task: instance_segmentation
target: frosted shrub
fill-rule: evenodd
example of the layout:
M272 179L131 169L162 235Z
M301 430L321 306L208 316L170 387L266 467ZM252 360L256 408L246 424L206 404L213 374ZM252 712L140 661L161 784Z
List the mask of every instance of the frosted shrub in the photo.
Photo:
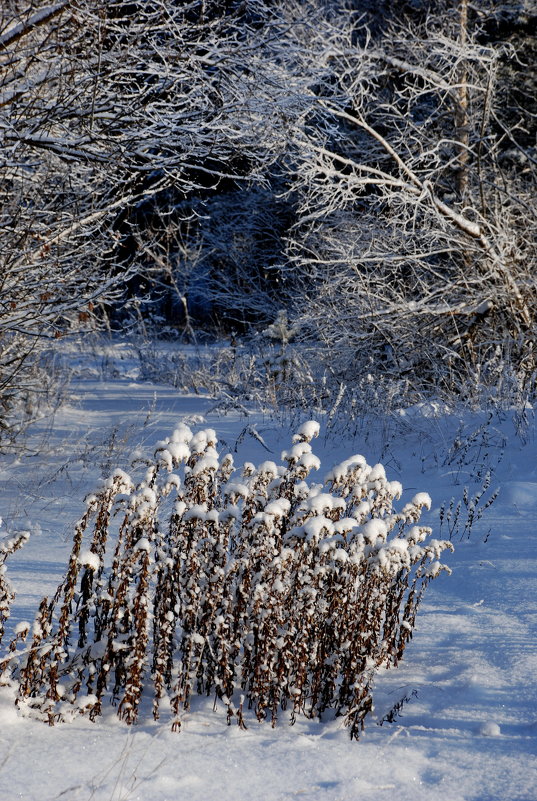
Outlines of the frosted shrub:
M12 586L7 578L5 565L6 559L23 545L29 539L29 532L23 531L7 535L0 539L0 645L4 634L5 624L10 615L11 604L15 596ZM0 674L2 673L3 661L0 660ZM2 518L0 518L0 528L2 525Z
M245 706L274 725L281 711L287 709L292 722L298 714L320 718L328 713L342 716L352 738L357 738L372 707L372 680L378 667L397 665L412 634L417 609L428 582L446 568L437 560L450 543L429 539L430 529L419 524L421 509L430 505L429 495L420 492L398 512L392 506L403 490L399 482L388 480L381 464L371 467L361 455L351 456L328 473L323 484L308 482L308 475L321 466L309 443L318 433L319 425L311 421L300 428L280 465L270 461L235 469L231 455L219 456L215 431L208 429L194 433L182 424L158 447L142 481L136 485L119 469L86 502L86 511L77 525L67 573L51 602L44 598L36 619L30 648L13 659L12 675L18 682L18 705L32 709L51 724L79 712L97 718L106 697L117 705L118 715L128 723L136 722L142 697L151 694L154 719L164 713L177 731L194 694L212 695L226 707L228 718L245 727Z

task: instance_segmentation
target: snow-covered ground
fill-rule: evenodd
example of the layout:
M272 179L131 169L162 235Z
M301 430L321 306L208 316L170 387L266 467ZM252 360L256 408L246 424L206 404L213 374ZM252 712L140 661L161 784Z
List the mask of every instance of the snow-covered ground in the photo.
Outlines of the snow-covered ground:
M371 464L382 460L390 477L402 481L406 499L422 489L434 498L428 521L438 535L441 504L445 509L441 537L452 527L456 553L444 556L454 575L443 575L430 586L418 615L416 631L399 668L379 674L375 687L375 710L359 743L351 742L339 720L322 723L299 719L293 728L283 722L274 729L249 718L247 731L227 726L225 712L212 709L212 700L197 699L181 733L172 733L165 722L155 723L148 713L134 728L119 722L111 706L96 724L83 718L51 728L16 712L9 688L0 689L0 801L180 801L272 801L296 798L332 801L395 799L399 801L537 801L537 451L533 418L523 426L511 415L459 419L433 416L423 408L402 413L399 427L385 421L354 442L331 434L314 442L324 472L351 453L362 452ZM168 386L137 382L135 370L102 379L90 368L74 382L71 402L32 428L25 439L26 452L0 459L0 509L5 531L27 528L33 533L27 545L8 560L8 574L17 593L9 626L32 618L43 595L53 592L62 576L71 545L72 524L81 514L84 494L116 467L126 468L137 451L148 452L181 421L212 426L220 436L222 450L237 450L236 463L277 458L291 435L259 412L248 417L211 412L214 402L208 397L181 394ZM487 466L492 467L491 484L476 505L481 509L497 486L500 494L479 520L464 532L469 513L463 501L458 523L445 520L452 496L454 509L467 485L469 500L482 488Z

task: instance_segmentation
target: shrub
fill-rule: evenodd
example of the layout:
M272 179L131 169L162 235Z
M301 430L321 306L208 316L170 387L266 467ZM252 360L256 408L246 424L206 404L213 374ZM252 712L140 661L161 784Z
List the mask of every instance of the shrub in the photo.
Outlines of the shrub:
M432 530L419 524L422 507L430 507L430 496L420 492L397 513L392 506L403 490L398 481L388 481L381 465L370 466L357 454L331 470L322 484L308 483L307 476L321 466L309 443L319 430L317 422L303 424L279 465L269 461L235 470L231 455L218 456L216 434L211 428L194 433L182 423L156 450L139 485L119 469L86 502L86 510L76 527L67 573L52 600L43 599L33 629L33 640L25 653L11 655L11 670L18 685L18 702L52 724L80 712L96 719L107 696L117 705L119 718L135 723L143 693L153 692L153 718L170 709L173 730L177 730L194 694L213 695L227 707L228 723L234 718L244 728L244 705L275 725L280 710L288 709L293 723L297 714L320 718L327 712L343 716L352 738L357 738L372 707L372 680L378 667L397 665L412 634L418 606L428 582L446 568L437 559L451 543L428 539Z
M15 596L13 589L6 575L6 568L5 563L8 557L21 547L29 539L29 532L23 531L8 535L0 540L0 645L3 638L6 623L10 615L11 604ZM3 663L0 661L0 674ZM2 518L0 518L0 528L2 525Z

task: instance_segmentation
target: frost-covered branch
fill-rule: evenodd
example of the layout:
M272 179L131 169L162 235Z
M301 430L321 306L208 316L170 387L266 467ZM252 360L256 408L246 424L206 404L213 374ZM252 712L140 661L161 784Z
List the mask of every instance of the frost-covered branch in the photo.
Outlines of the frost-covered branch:
M362 373L377 370L421 386L429 383L449 389L478 381L503 383L497 364L506 358L512 381L522 389L531 387L535 369L535 317L533 265L536 265L535 222L526 207L532 191L529 171L526 187L513 170L508 175L498 164L501 139L491 123L499 97L496 83L503 50L480 42L465 0L459 2L456 15L430 13L421 25L397 22L372 38L365 29L354 33L329 19L310 32L311 114L300 121L293 140L296 161L290 166L291 188L297 198L296 220L287 241L291 269L301 277L305 298L298 299L295 312L307 336L314 336L326 346L327 366L342 379L350 382Z

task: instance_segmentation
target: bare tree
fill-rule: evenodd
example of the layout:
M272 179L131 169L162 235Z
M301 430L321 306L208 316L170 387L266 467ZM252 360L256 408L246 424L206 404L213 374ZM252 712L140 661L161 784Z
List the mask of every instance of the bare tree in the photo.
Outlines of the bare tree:
M504 53L500 47L482 43L476 16L470 21L466 1L460 0L427 17L422 24L394 24L375 40L354 20L346 27L327 18L324 25L308 28L314 101L310 115L294 133L293 189L298 195L298 221L289 238L289 255L294 270L302 273L307 303L300 299L300 314L306 331L324 345L327 363L339 376L351 381L364 370L382 370L407 381L410 390L432 385L449 392L470 392L482 383L499 393L508 376L519 387L531 387L535 369L535 248L536 216L531 197L535 190L535 171L521 173L500 163L503 134L494 123L497 99L496 76Z
M13 0L0 13L0 228L2 239L0 259L0 397L7 408L24 388L30 392L37 388L27 369L50 344L50 340L89 323L102 302L116 302L129 275L147 262L146 241L138 259L123 259L127 241L141 241L140 211L159 199L171 206L198 192L216 191L222 181L259 180L282 150L287 136L277 113L270 110L269 97L284 90L265 79L267 63L260 57L272 33L256 23L250 4L220 9L201 2L182 3L159 0L137 4L65 0L38 10Z

